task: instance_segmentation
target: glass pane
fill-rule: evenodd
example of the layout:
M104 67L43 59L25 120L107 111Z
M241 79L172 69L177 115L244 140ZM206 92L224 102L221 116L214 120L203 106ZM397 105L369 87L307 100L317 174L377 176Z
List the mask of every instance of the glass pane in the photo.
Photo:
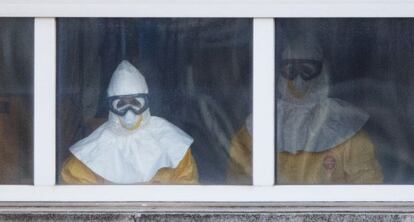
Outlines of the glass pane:
M251 73L252 35L252 19L74 19L58 18L58 56L57 119L58 183L65 184L213 184L240 183L231 177L229 154L233 148L232 138L245 125L246 119L252 111L252 77ZM242 167L251 168L251 160L247 159L236 170Z
M33 81L34 27L33 19L29 18L0 18L0 170L0 184L33 184L33 96Z
M414 116L412 112L414 108L414 61L414 19L380 19L277 19L276 48L277 82L277 184L414 184Z

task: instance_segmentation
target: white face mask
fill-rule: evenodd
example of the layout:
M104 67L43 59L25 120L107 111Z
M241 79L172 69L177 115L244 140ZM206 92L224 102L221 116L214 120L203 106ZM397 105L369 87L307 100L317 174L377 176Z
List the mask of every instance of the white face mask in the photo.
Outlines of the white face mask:
M310 81L306 81L299 77L298 77L293 80L292 81L292 86L291 90L294 91L290 93L296 92L293 94L298 94L304 96L307 92L310 87L311 83L311 79Z
M139 127L140 123L141 123L142 117L141 115L137 115L133 112L130 110L128 110L126 114L123 116L119 116L120 122L123 127L129 130L133 130Z

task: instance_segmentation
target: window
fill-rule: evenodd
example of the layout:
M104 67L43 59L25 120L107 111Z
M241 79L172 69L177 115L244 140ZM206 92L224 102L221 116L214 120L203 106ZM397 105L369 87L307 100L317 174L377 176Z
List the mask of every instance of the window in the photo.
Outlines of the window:
M413 169L412 165L413 159L411 135L412 115L410 111L412 105L411 92L411 50L414 43L410 37L413 24L413 19L386 19L372 18L370 19L280 19L277 23L277 46L276 63L278 68L276 92L277 110L278 183L309 184L412 184Z
M276 170L278 154L275 150L277 133L277 84L279 73L284 34L299 32L291 29L300 28L288 19L278 19L284 17L396 17L412 16L411 3L384 3L348 1L309 3L260 0L253 3L249 0L218 2L205 2L177 1L173 3L161 1L112 3L108 1L99 4L93 1L73 1L50 3L36 2L2 3L0 10L1 15L11 17L34 16L34 143L33 186L0 186L0 200L5 201L203 201L259 202L280 201L412 201L413 185L345 185L341 182L331 186L315 185L281 185L279 175ZM69 155L68 148L95 128L94 119L104 117L105 108L104 95L110 76L124 58L148 78L150 90L154 89L162 104L150 102L154 111L191 135L193 127L182 123L176 105L191 102L189 93L184 92L185 101L173 97L169 84L162 85L151 78L161 78L160 70L165 69L171 73L167 83L183 73L203 73L201 82L220 90L213 99L223 101L233 119L231 134L241 129L248 114L252 113L253 134L251 159L252 171L251 186L241 186L237 183L229 186L221 186L225 180L225 165L219 160L229 158L219 155L207 157L200 153L194 157L215 170L210 172L205 167L203 184L208 184L213 186L193 185L184 186L178 185L165 186L155 185L84 185L58 185L60 170ZM357 70L359 66L350 68L340 58L348 56L353 59L352 49L364 51L364 47L372 47L386 58L386 48L374 48L381 41L385 41L382 34L393 35L392 28L407 30L409 26L388 24L392 19L375 20L381 28L377 36L372 36L373 26L369 22L349 18L349 20L330 20L332 24L320 25L317 21L307 28L325 29L326 33L346 26L348 31L341 38L362 38L367 45L359 46L351 41L341 41L345 55L332 49L340 40L326 38L323 46L341 68L335 83L354 78L356 74L347 74L346 70ZM409 180L392 178L393 169L403 167L401 178L411 174L410 161L400 160L401 155L393 159L383 153L388 143L395 144L390 140L383 140L374 155L380 164L391 167L383 171L385 183L410 184ZM351 84L353 88L337 88L334 83L336 96L371 114L365 130L373 136L379 128L373 108L366 103L371 97L366 93L362 99L353 95L359 86ZM211 82L216 77L224 84L231 81L222 76L204 76L210 70L234 74L243 73L243 79L233 76L235 82L233 86L243 94L231 99L233 91ZM109 47L115 47L113 51L95 51L103 40L93 41L92 36L112 29L122 31L116 36L106 35ZM181 38L185 39L185 33L197 33L201 34L192 39L191 45L204 44L229 54L229 57L196 47L184 47ZM161 44L174 40L171 52L185 53L184 57L165 54L154 54L147 46L153 44ZM376 105L385 106L385 98L389 98L398 105L387 110L410 109L404 102L396 103L397 93L389 97L377 96ZM146 33L162 32L158 39L146 36L133 41L143 28ZM197 27L207 21L207 31L183 25L191 21L197 21ZM372 70L366 73L368 79L392 78L387 74L377 76ZM373 70L394 61L386 60L372 62ZM408 111L395 116L401 123L409 119ZM214 61L212 66L206 65L205 60L196 57L201 55ZM176 70L167 69L171 60L179 63ZM154 70L149 69L158 60L158 56L168 61L156 65ZM397 148L406 152L410 147L408 143ZM397 135L395 131L384 131L387 137ZM397 136L408 137L409 129ZM355 27L351 23L365 24L363 28ZM113 56L117 61L100 61ZM409 101L409 96L401 92L404 97L402 101ZM129 108L130 98L122 98ZM369 63L366 57L356 63ZM329 168L334 161L330 158L326 164ZM209 39L210 31L218 39ZM100 70L100 79L92 78ZM148 77L149 71L154 71L154 77ZM398 166L392 164L395 159L399 159ZM206 143L218 143L215 138ZM203 85L193 88L201 91ZM212 164L211 159L223 165ZM373 143L377 143L376 137L372 136ZM224 33L214 33L224 28ZM95 87L85 87L89 82ZM388 68L403 67L399 64ZM216 43L224 40L224 46ZM181 64L193 64L192 68ZM409 123L404 123L405 128L409 128ZM323 24L328 18L321 18ZM127 49L137 47L137 51ZM93 53L103 53L97 57ZM206 123L224 123L218 121ZM408 76L400 74L403 79Z
M238 146L232 140L232 136L246 121L252 111L251 62L252 19L90 19L86 18L74 19L58 19L57 27L58 57L57 141L58 147L58 177L61 183L72 184L103 184L144 183L169 184L210 184L243 183L252 184L251 179L238 180L227 175L229 150L231 145ZM108 97L117 87L128 88L128 83L115 79L123 73L117 73L125 66L138 70L146 80L141 84L146 84L149 92L148 113L139 114L147 122L145 128L95 138L97 133L103 134L112 132L111 123L127 117L126 113L119 113L108 104ZM156 149L175 151L168 154L168 158L181 160L175 171L157 170L169 166L169 160L162 160L163 153L154 153ZM146 176L147 167L128 162L134 161L153 166L157 173L151 179ZM139 157L132 160L114 152L115 148ZM182 136L168 125L173 124L188 135ZM191 147L185 157L181 150ZM85 137L84 142L88 147L80 143L74 144ZM113 100L122 109L122 101ZM245 167L251 169L251 163L248 159ZM103 142L111 145L104 149ZM144 135L143 132L151 132L151 136ZM133 85L130 94L136 93ZM135 138L133 142L127 143L131 138ZM124 178L113 176L122 174Z
M2 18L0 21L0 108L0 166L2 170L0 172L0 184L33 184L32 166L33 162L33 98L33 19L27 18Z

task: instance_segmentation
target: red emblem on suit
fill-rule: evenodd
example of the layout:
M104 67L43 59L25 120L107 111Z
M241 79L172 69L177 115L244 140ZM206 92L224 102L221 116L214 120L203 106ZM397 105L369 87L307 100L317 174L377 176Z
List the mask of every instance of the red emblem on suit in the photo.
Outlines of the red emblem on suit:
M336 166L336 160L333 156L329 155L328 155L324 158L324 162L323 164L325 169L329 170L333 170Z

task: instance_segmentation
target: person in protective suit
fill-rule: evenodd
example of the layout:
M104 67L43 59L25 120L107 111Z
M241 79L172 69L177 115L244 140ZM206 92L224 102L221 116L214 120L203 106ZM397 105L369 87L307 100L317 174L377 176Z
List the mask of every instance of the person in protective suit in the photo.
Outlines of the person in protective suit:
M112 76L107 92L110 110L108 120L88 136L70 147L71 156L65 162L61 172L61 181L66 184L192 184L198 183L198 174L196 164L191 152L190 146L193 142L192 138L176 126L162 118L150 115L149 106L149 92L144 76L132 65L124 60L118 66Z
M321 47L312 35L308 35L303 38L290 39L282 55L281 68L281 74L277 80L277 124L276 128L277 134L276 138L277 154L277 184L373 184L382 183L383 179L382 170L375 156L375 146L367 133L362 129L369 117L367 113L347 102L339 99L329 98L329 64L323 56ZM230 163L229 178L234 180L238 178L242 181L251 181L251 133L244 127L234 136L230 150ZM238 167L238 172L230 169Z

